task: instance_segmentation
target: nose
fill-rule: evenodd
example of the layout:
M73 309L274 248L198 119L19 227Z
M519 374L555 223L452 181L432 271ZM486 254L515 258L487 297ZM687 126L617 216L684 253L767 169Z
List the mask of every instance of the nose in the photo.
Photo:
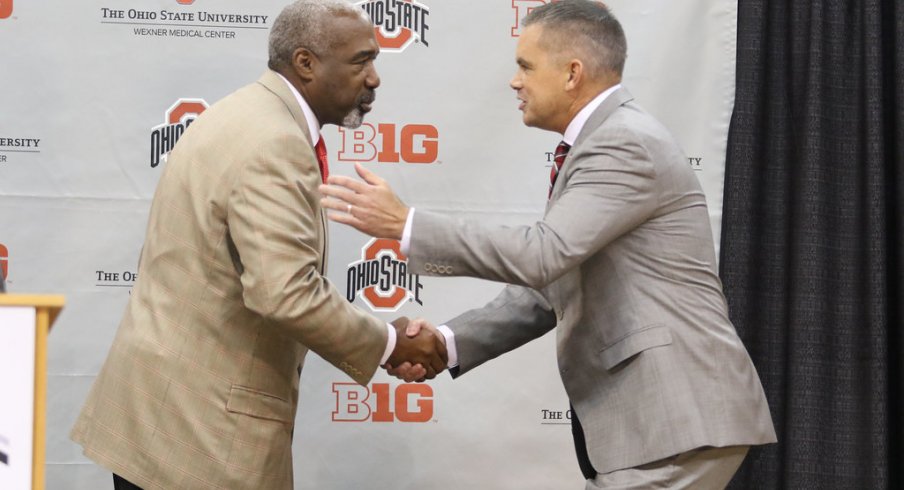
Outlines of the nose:
M380 78L377 72L375 65L371 63L369 69L367 76L365 79L365 83L368 88L372 90L378 88L381 82Z
M510 80L509 84L511 88L517 91L518 90L523 86L522 82L518 74L516 73Z

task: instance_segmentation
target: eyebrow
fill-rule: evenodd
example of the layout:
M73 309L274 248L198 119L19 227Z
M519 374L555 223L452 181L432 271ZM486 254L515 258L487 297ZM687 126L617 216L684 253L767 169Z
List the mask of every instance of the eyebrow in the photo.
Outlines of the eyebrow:
M374 59L378 56L379 52L378 50L363 50L356 53L352 58L352 60Z

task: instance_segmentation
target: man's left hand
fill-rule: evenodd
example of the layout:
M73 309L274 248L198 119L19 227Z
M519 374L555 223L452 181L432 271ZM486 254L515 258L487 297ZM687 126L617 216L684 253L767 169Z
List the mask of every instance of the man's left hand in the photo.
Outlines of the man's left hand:
M330 211L327 216L333 221L351 226L360 231L374 237L401 240L409 209L395 194L385 180L363 167L360 163L355 163L355 169L364 182L347 177L335 175L329 176L328 185L320 185L320 191L324 196L321 200L321 205Z

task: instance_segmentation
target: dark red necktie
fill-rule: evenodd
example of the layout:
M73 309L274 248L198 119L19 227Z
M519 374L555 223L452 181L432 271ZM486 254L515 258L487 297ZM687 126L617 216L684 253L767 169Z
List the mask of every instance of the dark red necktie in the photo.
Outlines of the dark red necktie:
M555 164L552 166L550 174L550 184L548 197L551 197L552 191L560 171L563 165L568 152L570 150L571 146L563 141L562 140L557 147L554 154L554 160Z
M326 183L329 175L327 152L324 141L324 138L321 136L314 148L318 162L322 178L323 183Z

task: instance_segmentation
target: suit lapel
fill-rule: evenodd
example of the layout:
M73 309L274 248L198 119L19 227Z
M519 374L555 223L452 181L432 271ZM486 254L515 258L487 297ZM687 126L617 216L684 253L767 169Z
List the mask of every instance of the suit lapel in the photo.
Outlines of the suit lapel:
M604 123L606 119L620 107L625 104L633 100L633 96L624 88L620 88L607 97L591 115L581 130L563 164L563 169L557 180L556 185L551 196L547 203L546 210L548 211L551 203L555 201L567 185L567 182L573 169L569 163L573 156L579 149L581 144L598 128Z
M297 125L300 127L313 151L313 144L304 113L287 84L277 73L271 70L267 70L259 79L258 82L281 99L290 112ZM321 253L322 260L321 265L321 273L325 276L328 260L329 240L327 216L325 210L321 208L320 211L321 223L323 231L323 249Z

